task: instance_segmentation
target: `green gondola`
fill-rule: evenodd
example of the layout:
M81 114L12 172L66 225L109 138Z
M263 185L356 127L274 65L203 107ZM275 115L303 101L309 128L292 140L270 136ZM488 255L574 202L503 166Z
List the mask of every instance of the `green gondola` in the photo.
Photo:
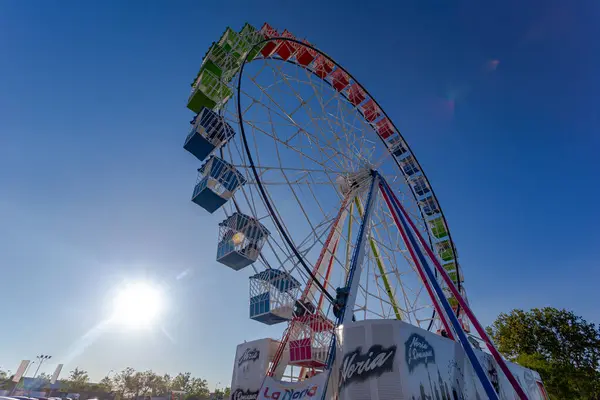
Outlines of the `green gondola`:
M263 40L264 40L264 36L253 26L247 23L245 23L240 33L242 39L249 44L250 53L247 57L248 62L253 60L261 51L263 46L256 46L253 50L253 46Z
M438 254L442 260L447 261L449 261L453 259L453 253L451 245L449 240L447 239L436 244L436 247Z
M429 221L428 223L431 231L434 236L439 239L443 238L447 236L448 236L448 230L447 230L442 217L441 216L439 217Z
M200 74L192 93L188 100L188 108L197 113L201 110L203 106L208 108L213 109L226 103L233 94L232 90L217 76L208 69L204 69Z

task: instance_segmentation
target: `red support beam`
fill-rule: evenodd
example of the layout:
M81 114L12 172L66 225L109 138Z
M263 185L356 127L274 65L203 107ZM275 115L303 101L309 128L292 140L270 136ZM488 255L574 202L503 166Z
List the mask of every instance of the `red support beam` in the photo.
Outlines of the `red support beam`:
M415 254L402 227L397 215L394 211L392 204L381 183L380 185L380 190L384 198L390 212L393 217L397 227L406 245L415 264L418 273L432 301L436 311L439 316L450 339L455 340L452 330L444 314L424 272L423 268Z

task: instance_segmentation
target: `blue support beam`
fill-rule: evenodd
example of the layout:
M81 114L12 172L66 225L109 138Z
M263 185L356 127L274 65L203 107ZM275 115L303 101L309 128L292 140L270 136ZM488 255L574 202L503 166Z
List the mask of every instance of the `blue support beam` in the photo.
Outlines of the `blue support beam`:
M366 248L367 234L369 230L371 217L377 195L379 184L379 174L375 171L371 171L372 178L366 205L353 254L347 279L346 286L348 290L348 295L347 300L336 321L336 327L351 321L355 302L358 290L364 257ZM329 352L326 366L328 377L324 390L322 400L325 398L329 379L336 354L336 337L334 334ZM346 313L349 307L351 312Z
M499 397L495 390L472 347L457 317L454 313L451 306L445 296L442 289L433 272L415 237L397 203L397 199L386 181L380 176L383 188L391 199L394 207L393 211L397 216L402 225L397 228L404 230L410 242L406 246L411 246L419 259L414 262L419 262L422 266L449 320L479 379L489 399L494 400L499 400ZM436 302L436 299L431 300Z

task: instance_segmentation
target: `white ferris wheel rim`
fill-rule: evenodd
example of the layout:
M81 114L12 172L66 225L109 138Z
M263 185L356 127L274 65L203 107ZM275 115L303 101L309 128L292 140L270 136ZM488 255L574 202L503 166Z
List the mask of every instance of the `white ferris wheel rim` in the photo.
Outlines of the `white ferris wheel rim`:
M264 166L256 164L253 159L252 154L247 141L247 135L243 124L247 122L243 117L244 112L241 108L242 86L242 82L244 67L247 63L246 58L240 67L237 88L237 104L238 122L240 129L242 138L245 146L246 154L251 163L251 169L254 175L255 180L254 184L260 188L262 187L261 177L258 175L257 169L267 170L272 168L275 169L278 167ZM284 219L277 210L276 206L273 206L272 201L264 193L259 193L261 199L266 205L270 204L273 208L272 215L270 217L274 219L276 224L278 223L282 225L283 235L289 234L289 229L285 227ZM399 175L403 177L407 186L411 191L413 200L418 205L418 199L411 186L409 183L406 175L396 160L392 157L396 163L396 167L398 168ZM334 66L343 70L351 78L353 82L358 83L358 81L351 76L348 72L330 57L318 49L310 47L315 51L327 58ZM422 172L425 179L427 180L427 178L413 153L408 146L406 140L401 135L399 130L394 127L396 133L406 145L411 156L413 156L417 164ZM263 60L266 62L275 61L282 63L286 61L275 57L271 57L269 58L257 58L256 60ZM361 85L361 87L370 98L374 100L379 109L387 119L387 115L383 109L375 100L372 96L369 95L367 90ZM264 41L287 40L298 43L299 45L308 46L301 42L286 38L279 37ZM427 329L431 329L435 315L435 311L432 310L431 320ZM320 77L320 82L327 84L331 88L332 92L336 91L331 87L331 83ZM290 62L293 64L309 73L313 73L313 72L304 67L301 66L296 63ZM438 205L437 199L429 182L427 181L427 183L431 189L432 194ZM425 229L431 244L432 239L431 234L428 229ZM332 173L343 173L348 171L339 170L337 171L331 170ZM418 209L422 217L417 219L423 221L423 218L422 210ZM293 248L292 251L297 246L294 242L290 240ZM296 257L298 257L300 260L304 257L297 252ZM445 218L440 206L440 212L445 223ZM246 194L244 194L247 202L251 202ZM264 262L266 267L270 267L268 262ZM340 92L336 93L341 98L343 97ZM460 286L461 282L459 277L458 283ZM382 295L377 297L381 300ZM324 231L320 234L322 235L327 231ZM454 258L456 261L456 256L454 252ZM239 167L249 167L245 166L240 165ZM237 202L234 206L238 207ZM256 217L261 217L257 215L253 215ZM317 244L316 240L313 245ZM454 250L454 246L452 246L453 252ZM404 298L408 295L404 294ZM279 263L282 260L278 260ZM290 245L289 241L287 244ZM328 222L324 220L323 222Z

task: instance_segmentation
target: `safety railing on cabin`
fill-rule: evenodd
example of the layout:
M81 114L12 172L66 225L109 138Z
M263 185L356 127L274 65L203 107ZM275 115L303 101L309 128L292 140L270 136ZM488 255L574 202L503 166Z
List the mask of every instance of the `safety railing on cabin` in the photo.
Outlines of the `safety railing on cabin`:
M234 269L239 270L253 263L257 260L260 253L270 233L259 221L254 218L238 212L235 212L219 224L219 236L217 254L217 261Z
M300 283L287 272L275 269L267 269L250 277L250 318L263 323L270 325L289 320L293 317L294 307L300 291Z

